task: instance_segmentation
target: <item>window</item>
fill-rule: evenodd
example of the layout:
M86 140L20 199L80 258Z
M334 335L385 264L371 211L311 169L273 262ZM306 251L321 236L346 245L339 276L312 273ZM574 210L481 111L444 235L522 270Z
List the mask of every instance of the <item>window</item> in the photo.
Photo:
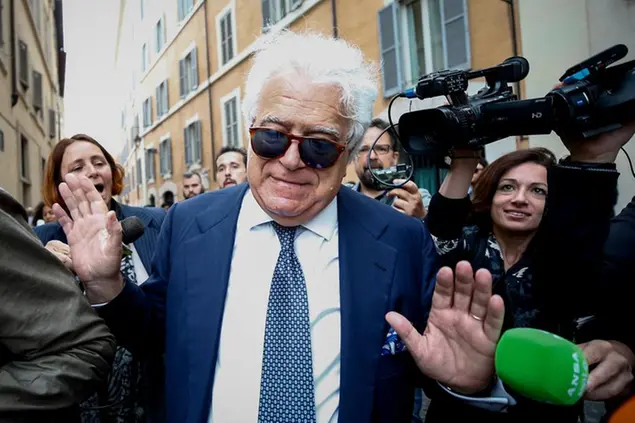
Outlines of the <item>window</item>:
M28 161L28 139L21 135L21 174L22 178L28 181L29 170Z
M134 189L136 186L135 174L135 170L134 163L132 166L130 176L131 174L131 183L130 187Z
M138 138L139 134L139 118L136 114L133 120L133 124L131 128L131 135L130 139L131 143L135 141Z
M33 79L33 106L35 111L37 115L43 118L43 110L42 87L42 74L36 71L32 71Z
M236 49L235 25L234 16L234 8L233 2L223 10L217 17L217 37L219 44L218 49L220 66L224 65L234 57Z
M262 0L262 6L263 28L266 29L270 26L275 24L286 16L290 12L296 10L302 4L302 0Z
M379 11L378 19L379 23L381 57L383 62L382 77L385 98L400 92L406 85L413 85L422 75L447 68L469 68L470 58L466 0L409 0L401 3L393 3Z
M152 98L150 97L143 102L142 106L143 128L145 129L151 126L152 124Z
M136 173L137 185L141 185L143 184L142 173L142 163L141 158L138 158L136 162Z
M0 47L4 47L4 1L0 0Z
M0 132L0 152L4 152L4 133L1 129Z
M48 15L45 13L43 20L43 32L42 36L44 40L44 58L45 62L49 62L51 55L51 50L50 45L51 41L50 22Z
M145 72L147 68L149 63L149 59L147 47L147 44L144 43L142 47L142 62L141 71L144 72Z
M145 151L146 173L146 181L155 181L155 159L154 159L156 151L154 148L150 148Z
M166 41L166 34L165 29L164 18L162 17L157 23L155 27L155 34L156 52L159 53L165 45Z
M27 90L29 86L29 79L28 56L28 48L25 42L20 39L18 43L19 47L19 80L24 90Z
M198 87L197 53L197 49L194 48L184 56L179 62L180 88L180 95L182 99Z
M194 0L177 0L178 4L178 20L181 21L188 15L193 8L194 4Z
M51 109L49 109L49 136L51 139L55 138L56 132L56 114L55 110Z
M184 129L185 162L187 167L201 162L201 122L197 120L188 124Z
M164 80L156 89L156 101L157 119L159 119L163 116L168 113L169 108L168 99L168 80Z
M143 0L139 0L140 2L140 19L143 20L144 18L144 5L145 1Z
M223 144L229 146L242 147L240 122L239 119L239 104L240 94L238 89L222 99L221 98L222 110L223 134Z
M42 6L40 0L31 0L30 3L31 10L34 22L35 22L36 28L38 32L41 32L41 10Z
M171 140L168 136L161 141L159 149L160 163L160 173L164 178L172 172L172 161Z

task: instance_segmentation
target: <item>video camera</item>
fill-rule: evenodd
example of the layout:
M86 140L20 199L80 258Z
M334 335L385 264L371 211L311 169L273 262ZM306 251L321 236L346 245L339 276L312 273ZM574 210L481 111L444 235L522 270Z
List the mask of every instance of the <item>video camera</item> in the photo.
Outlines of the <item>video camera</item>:
M587 139L620 128L622 124L635 118L635 60L611 67L607 67L626 56L628 48L620 43L570 68L560 79L562 85L548 93L545 97L519 101L508 83L521 81L529 73L529 63L522 57L511 57L495 67L475 71L457 70L444 70L421 77L416 86L402 93L399 97L426 99L444 95L451 105L405 113L399 120L399 139L405 151L413 155L430 155L434 157L443 157L452 149L479 149L485 145L509 136L547 134L553 130L561 137L569 139ZM485 76L486 86L473 96L467 96L468 80Z

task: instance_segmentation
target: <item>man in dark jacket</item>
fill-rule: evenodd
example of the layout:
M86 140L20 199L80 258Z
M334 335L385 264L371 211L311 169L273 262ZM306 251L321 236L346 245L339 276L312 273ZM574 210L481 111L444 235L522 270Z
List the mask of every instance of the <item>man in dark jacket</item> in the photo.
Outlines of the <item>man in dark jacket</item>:
M5 191L0 189L0 422L65 422L64 409L87 397L107 377L114 352L114 338L103 322L92 309L64 265L43 247L27 223L27 215L23 207Z

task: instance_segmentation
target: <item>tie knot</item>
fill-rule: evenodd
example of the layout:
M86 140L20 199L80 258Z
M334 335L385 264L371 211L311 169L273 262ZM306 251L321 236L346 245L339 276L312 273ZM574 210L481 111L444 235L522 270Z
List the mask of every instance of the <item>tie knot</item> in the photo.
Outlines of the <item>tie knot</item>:
M295 226L289 227L283 226L272 220L273 227L276 232L280 242L282 248L289 248L293 249L294 240L296 231L299 226Z

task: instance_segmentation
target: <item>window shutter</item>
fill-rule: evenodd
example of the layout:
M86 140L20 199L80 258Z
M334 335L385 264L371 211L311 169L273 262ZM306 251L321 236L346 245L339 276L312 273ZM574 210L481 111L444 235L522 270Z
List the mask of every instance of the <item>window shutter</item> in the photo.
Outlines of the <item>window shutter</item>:
M184 138L185 158L185 162L186 166L190 166L192 164L191 155L191 146L190 141L188 135L188 127L187 127L185 128L184 129Z
M184 16L184 13L183 0L177 0L178 4L178 11L177 13L178 17L178 21L179 21L183 20Z
M190 81L191 85L191 89L194 90L197 88L198 84L198 78L197 57L197 49L195 48L190 52L191 58L191 71L192 81Z
M227 56L227 61L231 60L234 56L233 45L233 39L232 16L232 11L226 15L226 34Z
M33 105L36 111L42 116L42 74L36 71L33 71L33 87L34 85L33 94Z
M171 139L167 139L167 161L166 159L167 165L167 172L170 173L172 172L172 148Z
M466 7L464 0L443 0L442 16L444 39L444 48L446 59L445 67L452 68L469 67L469 31L468 31Z
M202 134L201 122L197 121L196 123L195 121L195 156L194 161L199 162L201 162L202 152L202 144L201 140Z
M19 74L20 82L23 86L24 89L27 89L29 85L28 70L28 49L26 44L21 39L19 42Z
M49 137L51 138L55 138L56 132L56 114L54 110L53 109L49 109Z
M179 68L180 90L180 96L182 99L186 95L188 91L186 90L185 69L185 59L181 59L179 62Z
M163 112L161 98L161 83L156 89L156 96L155 94L156 102L157 118L159 118L162 116Z
M382 80L384 97L390 97L400 92L403 84L401 66L400 37L398 21L398 3L392 3L378 12L378 20L380 48L382 63Z
M168 88L168 80L165 80L162 85L163 85L163 89L162 106L163 114L167 114L169 110L169 101L168 97L169 93Z
M262 25L263 29L267 28L269 26L271 19L270 0L262 0L262 14L263 20Z

